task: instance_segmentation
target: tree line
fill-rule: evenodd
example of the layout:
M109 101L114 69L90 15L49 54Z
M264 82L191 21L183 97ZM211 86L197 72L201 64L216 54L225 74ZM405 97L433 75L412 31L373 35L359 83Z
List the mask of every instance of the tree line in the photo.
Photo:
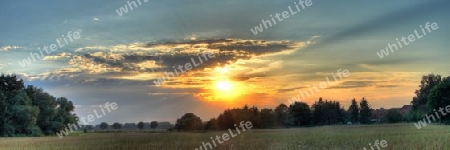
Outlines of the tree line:
M119 130L117 129L122 129L123 125L123 124L116 122L115 122L111 125L112 129ZM107 129L109 129L107 128L111 126L108 124L109 123L103 122L99 124L99 128L103 130ZM150 123L150 128L154 130L158 127L159 123L157 121L153 121L151 122ZM143 130L145 127L145 123L141 121L137 123L137 128L141 130ZM91 124L88 128L89 130L93 129L93 127Z
M213 118L208 121L204 122L199 117L192 113L187 113L176 121L175 128L179 131L204 130L224 130L234 128L234 125L242 121L249 121L253 123L254 128L265 129L279 127L292 127L326 125L345 124L348 122L366 124L370 124L371 109L368 101L364 98L362 98L359 104L354 98L348 110L345 110L338 101L332 101L320 99L310 106L303 102L294 102L288 106L284 104L280 104L274 109L267 108L259 109L254 106L250 107L246 105L241 108L227 109L216 118Z
M353 98L350 105L346 111L339 102L320 99L310 106L303 102L295 102L289 105L281 104L274 109L259 109L255 106L251 107L245 106L241 108L227 109L217 117L204 122L199 117L192 113L187 113L177 120L174 128L179 131L204 130L224 130L232 128L241 121L251 121L255 128L265 129L263 128L290 127L330 125L355 123L368 124L375 122L371 120L373 110L370 106L368 101L363 97L359 103ZM419 86L419 89L415 91L416 95L411 102L413 109L405 114L400 113L398 109L389 109L381 117L386 123L393 123L405 121L409 122L422 119L425 115L434 113L433 110L438 110L450 105L450 77L443 77L440 75L430 74L423 76ZM439 117L439 122L444 122L450 125L450 115ZM380 118L376 118L379 123Z
M219 116L204 122L199 117L192 113L187 113L177 120L174 129L181 131L204 130L224 130L232 128L241 121L251 121L254 127L262 129L282 127L290 127L313 126L344 124L352 123L370 124L373 110L366 99L362 98L359 103L353 98L347 110L342 107L338 101L326 100L320 99L310 106L306 103L302 102L295 102L289 105L280 104L273 109L267 108L259 109L254 106L250 107L246 105L241 108L236 108L224 110ZM64 97L55 97L32 85L25 86L23 81L14 75L0 75L0 136L6 137L23 136L32 136L53 135L63 129L68 124L77 124L78 117L73 112L75 107L71 101ZM411 102L413 109L404 116L395 110L389 110L385 116L388 122L409 121L416 121L421 119L427 114L433 113L433 111L450 106L450 77L443 77L440 75L430 74L422 77L418 90L415 91L415 95ZM439 117L438 122L450 124L450 115ZM122 124L116 122L111 127L114 129L122 129ZM107 129L109 125L105 121L99 125L101 129ZM151 122L152 130L158 126L158 122ZM143 129L143 122L138 122L138 128ZM90 126L85 126L85 131Z
M45 92L41 88L37 88L31 85L25 87L23 80L18 78L14 75L2 75L0 77L0 136L6 137L23 136L34 136L51 135L63 129L65 125L77 123L77 119L76 115L72 113L75 107L71 101L64 97L57 98Z

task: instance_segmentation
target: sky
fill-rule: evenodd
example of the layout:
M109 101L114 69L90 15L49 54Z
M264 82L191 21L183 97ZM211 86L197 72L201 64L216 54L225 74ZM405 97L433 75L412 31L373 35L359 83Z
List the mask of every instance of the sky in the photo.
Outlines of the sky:
M188 2L180 0L144 0L120 16L117 11L129 4L124 0L97 1L87 0L58 1L54 0L28 1L2 0L0 12L0 72L6 74L15 73L28 84L35 85L58 97L66 97L76 105L75 113L79 116L88 116L107 102L116 102L119 108L95 120L94 124L102 122L174 121L190 111L205 120L218 116L224 109L240 107L246 104L260 108L275 108L279 103L289 104L289 99L330 78L340 69L349 71L349 75L299 101L311 104L320 97L341 102L342 107L347 108L352 98L359 100L364 96L373 108L393 108L409 104L420 82L421 76L431 73L449 76L450 35L449 2L444 0L428 1L415 0L403 1L371 1L349 0L344 2L312 0L312 4L255 35L251 30L278 13L294 8L299 1L288 0L270 1L242 0L192 0ZM438 28L382 58L376 54L388 45L419 30L428 22L438 24ZM165 72L174 72L173 67L191 62L203 59L201 64L166 81L161 85L155 85L154 81L163 76ZM49 53L41 50L46 46L64 41L64 37L68 42ZM18 63L41 51L44 56L23 66ZM69 40L69 33L79 32L80 38ZM201 55L207 52L214 55L207 60Z

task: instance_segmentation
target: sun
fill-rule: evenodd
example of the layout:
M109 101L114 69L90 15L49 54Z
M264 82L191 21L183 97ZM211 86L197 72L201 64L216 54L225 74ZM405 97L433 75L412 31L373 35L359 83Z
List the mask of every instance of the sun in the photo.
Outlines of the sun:
M241 95L240 91L239 93L239 88L238 84L232 81L226 80L219 80L215 82L215 87L213 88L215 92L215 96L214 96L216 100L221 100L232 101L237 100L235 99Z
M216 67L213 71L213 76L211 80L211 84L208 84L207 90L208 89L209 89L212 95L208 98L213 101L217 101L234 102L238 100L244 94L246 90L245 89L246 85L238 81L235 81L230 79L231 69L228 68L228 66L226 66L222 68L220 67Z
M233 86L232 85L229 81L218 81L216 84L216 89L220 91L228 91L228 92L232 90Z

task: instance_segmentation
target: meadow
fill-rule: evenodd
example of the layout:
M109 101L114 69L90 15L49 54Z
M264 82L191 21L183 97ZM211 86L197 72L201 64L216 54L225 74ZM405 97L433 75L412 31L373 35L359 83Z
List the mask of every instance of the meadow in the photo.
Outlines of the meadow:
M361 150L365 147L370 148L368 144L372 143L376 140L386 140L389 145L381 150L404 149L415 149L419 150L432 149L450 149L450 126L438 125L429 125L419 130L411 123L405 124L361 125L351 125L329 126L302 128L276 129L267 129L263 130L255 129L244 132L224 143L219 145L213 149L222 150L245 150L249 149L260 150L267 150L322 149L357 149ZM148 150L193 150L198 147L204 142L211 142L210 137L220 135L227 131L207 132L161 132L153 133L136 131L136 132L100 133L72 133L68 136L61 139L57 136L47 137L0 138L0 150L55 150L59 149L68 150L131 150L137 149Z

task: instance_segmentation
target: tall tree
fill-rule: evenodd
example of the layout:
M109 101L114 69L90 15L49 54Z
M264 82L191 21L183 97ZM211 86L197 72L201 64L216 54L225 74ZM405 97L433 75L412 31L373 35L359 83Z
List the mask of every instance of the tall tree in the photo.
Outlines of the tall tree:
M0 75L0 132L1 136L39 136L43 133L47 135L54 134L64 128L68 124L76 123L77 118L75 114L72 113L74 109L73 103L64 98L61 98L57 101L54 97L40 89L32 86L24 87L23 80L19 79L14 75Z
M99 125L100 129L104 129L103 130L108 128L109 125L107 124L109 123L103 122Z
M246 112L245 109L243 113L246 114L246 118L242 118L242 119L235 120L236 125L237 124L241 121L247 121L247 120L251 122L252 122L252 124L256 127L254 128L258 128L261 126L258 124L257 117L258 117L260 113L259 109L255 106L251 106L253 107L249 108Z
M57 105L56 114L55 118L52 123L53 125L58 131L63 129L66 125L71 124L78 124L76 114L72 114L72 111L73 113L75 107L74 107L73 103L66 98L64 97L60 97L59 99L58 97L56 101Z
M318 101L314 103L311 107L312 107L313 114L312 115L314 119L314 124L318 125L322 125L325 124L326 120L325 119L325 114L326 116L325 111L326 111L324 107L325 107L325 104L321 97L320 97Z
M362 124L366 124L370 123L371 109L369 104L367 100L363 97L360 103L360 121Z
M31 101L27 95L26 95L25 91L21 90L18 94L11 99L12 102L14 102L11 106L8 112L9 115L7 116L10 120L11 125L14 125L15 130L15 134L20 134L25 135L29 134L37 136L42 134L41 133L40 129L36 125L37 116L39 112L38 108L35 106L31 106Z
M223 112L223 113L218 116L218 122L219 128L223 130L226 129L230 128L234 126L235 119L234 118L231 110L228 109ZM246 115L245 113L244 115Z
M144 129L144 123L142 121L137 124L137 125L140 130Z
M175 126L175 129L183 131L201 130L202 128L202 121L199 117L192 113L185 113L181 118L177 119Z
M421 84L418 86L421 88L415 91L416 96L413 99L411 103L413 104L413 109L417 111L424 112L428 112L427 104L428 100L428 96L431 91L432 88L442 82L442 80L441 75L431 74L430 74L422 77Z
M359 109L357 101L354 98L351 102L351 106L350 104L348 111L350 119L351 122L354 123L358 122L359 120Z
M122 128L122 124L121 124L117 122L115 122L114 124L113 122L112 128L118 130L116 129L121 129Z
M217 119L219 128L221 129L225 129L234 128L234 124L238 124L242 121L250 121L253 125L254 128L259 128L260 126L258 119L258 117L260 114L260 112L257 107L254 106L250 108L246 105L241 109L241 108L228 109L219 115Z
M151 129L155 130L158 125L158 122L156 121L152 121L150 124Z
M285 104L281 104L279 105L275 108L275 112L277 123L277 125L283 126L287 126L289 125L288 120L289 111L288 106L285 105Z
M4 135L6 134L5 131L5 127L4 129L7 120L6 115L7 111L7 107L6 98L4 93L2 89L0 89L0 135ZM2 83L1 81L0 84Z
M205 123L204 128L206 130L218 130L219 128L217 119L213 118L211 119Z
M57 112L57 105L56 98L45 92L41 88L37 88L31 85L30 85L25 89L32 102L33 105L38 107L39 109L39 113L37 117L37 121L36 123L42 130L46 135L55 134L55 132L58 132L58 128L55 126L53 126L52 121L56 118Z
M442 112L447 108L445 107L450 105L450 81L445 81L435 86L430 92L428 99L428 104L427 102L428 107L436 111L437 112L442 111ZM447 120L449 120L450 116L450 115L440 115L440 117L438 117L440 121ZM431 110L430 113L433 113Z
M276 122L276 117L274 111L271 109L261 109L261 113L260 111L257 121L258 119L258 123L260 126L260 128L271 128L275 126Z
M331 101L325 100L324 102L322 98L318 98L320 99L314 103L311 107L312 111L312 115L314 122L315 125L327 125L343 123L345 118L344 115L345 112L342 109L339 102L335 101Z
M295 102L289 106L289 113L292 115L296 126L301 126L310 125L311 121L311 110L309 106L305 103L303 102Z

